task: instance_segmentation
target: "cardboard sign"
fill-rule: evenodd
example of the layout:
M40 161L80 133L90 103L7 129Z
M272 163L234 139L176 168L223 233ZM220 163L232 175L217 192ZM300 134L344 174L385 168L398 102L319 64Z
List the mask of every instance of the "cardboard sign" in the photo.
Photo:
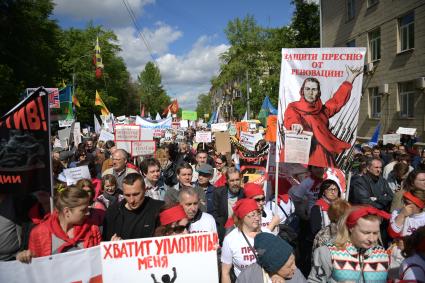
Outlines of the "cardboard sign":
M130 141L115 141L116 147L118 149L124 149L127 153L131 154L132 145L131 147L132 142Z
M156 145L155 141L139 141L137 142L132 142L132 146L131 151L132 156L139 156L152 155L154 154L156 149Z
M110 133L107 131L102 129L100 133L100 135L98 139L100 141L105 141L105 142L109 140L114 141L114 134Z
M211 141L211 132L203 132L197 131L196 134L195 139L196 143L210 143Z
M383 145L385 145L389 143L395 145L400 144L400 134L384 134L383 137Z
M189 126L188 120L181 120L180 123L180 127L183 128L188 128Z
M101 243L102 274L104 283L121 282L131 283L150 282L164 282L160 279L167 274L171 280L165 282L191 282L218 283L218 278L217 257L216 246L218 242L217 234L211 233L195 233L193 234L187 234L171 236L139 239Z
M216 132L227 131L228 129L228 123L218 123L214 124L211 124L211 130L212 132Z
M60 120L58 121L59 125L59 127L71 127L72 123L76 120L73 119L71 120Z
M194 111L183 110L182 113L182 118L183 120L196 121L197 119L197 113L198 112Z
M87 165L83 165L85 166L80 166L73 168L64 169L63 171L66 178L67 185L71 185L76 184L78 180L84 179L88 179L91 180L91 176Z
M231 153L230 136L228 132L216 132L215 135L216 144L215 142L216 148L216 150L220 153Z
M396 132L398 134L412 135L412 136L416 134L417 129L415 128L409 128L399 127Z
M75 122L71 128L72 129L71 131L73 135L74 139L74 146L78 146L82 141L81 136L80 122Z
M31 264L25 264L18 261L14 261L0 262L0 282L32 282L55 283L61 282L102 283L102 274L100 246L91 248L86 248L71 252L62 253L44 257L33 258Z
M139 141L140 139L140 127L136 125L116 125L115 130L115 140L120 141Z
M140 140L153 140L153 134L154 130L152 129L142 128L140 129L141 133L140 136Z

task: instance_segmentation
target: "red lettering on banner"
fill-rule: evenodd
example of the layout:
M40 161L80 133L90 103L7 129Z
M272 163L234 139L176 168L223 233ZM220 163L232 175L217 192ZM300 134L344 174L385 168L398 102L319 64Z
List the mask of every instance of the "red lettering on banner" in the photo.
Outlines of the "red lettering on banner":
M152 268L167 268L168 266L168 257L166 256L147 256L149 257L139 258L138 259L138 269L141 270L142 268L146 270Z
M155 240L155 244L157 248L156 255L163 254L184 253L199 252L205 252L210 251L215 249L218 242L218 238L217 234L209 235L200 235L193 234L179 238Z
M97 276L92 277L89 279L89 283L101 283L103 282L101 273L100 275L95 275ZM70 283L83 283L83 282L81 279L80 281L75 281Z
M14 124L16 129L20 130L21 128L21 123L23 129L26 130L28 129L27 124L25 120L25 108L21 108L21 109L13 114L13 118Z
M37 105L35 102L36 101L31 101L25 106L26 112L29 128L32 130L37 130L41 129L41 123L40 118L38 114L38 110Z
M103 246L105 252L104 259L111 258L111 259L118 258L130 258L134 256L144 256L150 254L150 245L153 240L147 240L139 242L135 241L127 242L115 243Z
M19 175L0 175L0 184L9 184L22 183L21 176Z

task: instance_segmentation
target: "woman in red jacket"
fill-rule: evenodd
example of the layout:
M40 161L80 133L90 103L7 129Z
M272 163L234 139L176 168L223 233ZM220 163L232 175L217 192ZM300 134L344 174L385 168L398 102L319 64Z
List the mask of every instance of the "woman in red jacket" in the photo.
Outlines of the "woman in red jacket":
M101 240L101 234L98 226L88 223L89 207L89 194L84 190L74 187L67 187L59 190L55 198L55 211L45 221L34 227L30 234L28 249L17 254L17 260L27 263L31 262L32 257L41 257L96 246L100 244Z

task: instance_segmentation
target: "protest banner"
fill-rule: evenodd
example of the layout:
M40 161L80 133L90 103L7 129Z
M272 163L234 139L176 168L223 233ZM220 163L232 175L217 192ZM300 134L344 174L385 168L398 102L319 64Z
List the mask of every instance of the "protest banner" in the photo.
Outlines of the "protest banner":
M182 120L196 121L197 119L197 112L195 111L183 110L182 113Z
M399 127L396 132L397 134L412 135L412 136L416 134L417 129L415 128L411 128Z
M214 132L227 131L228 129L228 123L214 123L216 124L211 124L211 131Z
M140 126L134 125L123 125L119 124L121 125L116 125L115 130L115 140L120 141L136 141L140 140Z
M196 132L195 141L197 143L210 143L211 141L211 132L204 132L198 131Z
M149 121L145 119L140 117L141 116L136 116L136 120L135 123L143 128L162 129L168 129L172 127L172 117L167 118L157 121Z
M115 137L114 134L111 133L103 129L102 129L100 133L100 135L98 139L100 141L105 141L105 142L109 140L114 141Z
M168 275L170 280L167 282L193 282L214 283L218 282L217 254L216 247L218 244L218 239L217 234L211 233L196 233L171 236L139 239L101 243L102 276L104 283L127 282L125 283L155 282L159 282L163 276Z
M76 121L73 119L69 120L60 120L58 121L59 125L59 127L71 127L72 123Z
M282 49L282 57L278 112L277 140L278 162L284 162L284 131L296 128L297 132L308 131L313 132L312 141L312 149L310 153L308 164L323 167L337 167L345 158L356 139L359 108L362 89L363 69L366 48L306 48L304 49Z
M385 145L389 143L392 144L396 145L400 144L400 134L384 134L383 137L383 145Z
M180 127L183 128L188 128L189 126L188 120L180 120Z
M149 141L136 141L132 142L132 146L131 150L132 156L139 156L152 155L154 154L156 149L156 145L155 141L151 140Z
M38 258L33 258L30 264L26 264L16 261L0 262L0 282L21 282L44 283L72 282L77 283L102 283L102 272L100 252L100 246L90 248Z
M262 139L262 135L257 133L258 134L252 134L248 132L240 132L240 136L239 140L240 144L241 144L249 150L253 151L255 150L255 146L258 141Z
M58 109L60 108L59 89L57 88L43 88L48 92L49 100L49 108L53 108ZM28 96L37 90L39 88L26 88L27 96Z
M213 135L215 135L215 143L217 152L222 153L230 153L231 151L230 136L228 132L217 132Z
M309 160L309 156L311 143L312 133L305 134L309 132L303 132L303 134L299 134L289 131L285 131L285 139L284 156L285 162L289 163L293 163L308 164Z
M85 179L91 179L91 176L87 165L83 165L85 166L80 166L72 168L68 168L63 170L66 179L67 185L71 185L76 184L78 180Z
M48 94L42 87L28 96L0 119L0 134L2 141L0 145L0 191L18 192L35 191L42 190L50 192L51 188L50 121L48 102Z
M153 129L153 138L162 138L164 136L165 132L165 130L163 129Z
M153 135L154 129L142 128L140 128L140 140L153 140Z
M74 146L78 146L82 141L81 135L80 122L74 122L71 127L71 134L72 132L74 142Z

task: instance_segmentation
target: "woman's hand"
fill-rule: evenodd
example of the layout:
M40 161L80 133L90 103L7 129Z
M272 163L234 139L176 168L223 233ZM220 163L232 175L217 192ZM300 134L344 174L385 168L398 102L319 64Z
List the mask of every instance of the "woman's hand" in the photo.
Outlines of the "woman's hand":
M34 256L34 254L29 250L24 250L20 252L16 255L16 260L17 260L23 263L29 264Z
M363 73L363 66L357 67L357 68L346 65L346 69L348 74L346 81L350 82L352 84L356 78L356 77L362 73Z

